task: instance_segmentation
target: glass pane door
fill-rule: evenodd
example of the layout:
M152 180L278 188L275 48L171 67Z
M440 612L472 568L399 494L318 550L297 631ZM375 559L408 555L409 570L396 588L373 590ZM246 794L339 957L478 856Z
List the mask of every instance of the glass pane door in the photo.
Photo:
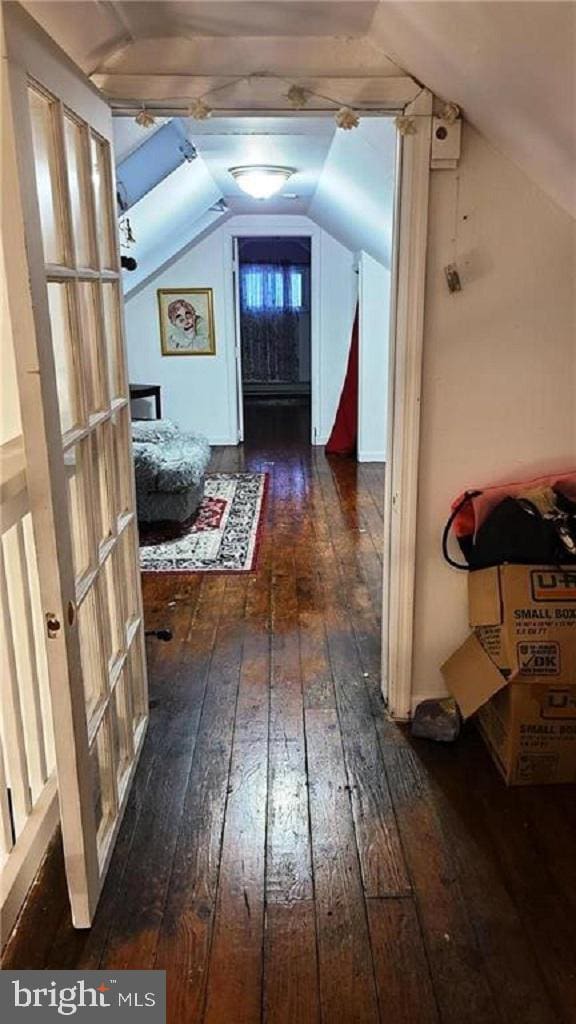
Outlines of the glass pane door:
M134 518L127 431L118 439L118 420L127 415L128 403L123 347L118 258L113 222L110 144L58 100L32 82L28 86L29 111L35 126L33 146L45 257L51 331L55 365L75 578L76 620L80 646L92 777L99 865L104 865L145 719L135 719L131 709L141 699L138 678L144 675L141 613ZM64 244L56 244L60 233Z
M36 61L43 41L8 32L10 95L7 104L23 254L29 270L14 281L23 294L22 310L31 320L19 358L24 382L31 364L40 367L29 388L23 384L21 397L25 440L30 459L30 489L43 605L45 609L62 828L73 919L78 928L90 925L148 723L147 693L121 297L121 283L110 144L111 119L109 110L80 79L60 72L58 56L48 47ZM29 63L42 68L47 80L37 81Z

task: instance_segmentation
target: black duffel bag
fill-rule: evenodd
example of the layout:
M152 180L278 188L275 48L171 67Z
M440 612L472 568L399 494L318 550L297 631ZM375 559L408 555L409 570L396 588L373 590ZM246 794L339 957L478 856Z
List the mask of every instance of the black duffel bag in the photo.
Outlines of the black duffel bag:
M461 502L453 509L444 529L442 540L442 548L445 559L453 567L464 570L485 568L505 563L552 565L576 564L576 504L561 494L555 493L554 509L544 515L534 503L524 498L506 497L490 512L474 533L459 536L458 541L466 562L462 563L453 559L448 550L450 533L454 522L466 503L482 492L466 492Z

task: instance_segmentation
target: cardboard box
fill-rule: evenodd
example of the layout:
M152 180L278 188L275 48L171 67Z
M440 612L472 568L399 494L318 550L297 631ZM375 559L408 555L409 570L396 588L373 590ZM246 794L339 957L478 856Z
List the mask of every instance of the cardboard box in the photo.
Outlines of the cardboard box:
M500 770L509 785L576 782L576 569L544 566L504 565L469 573L469 601L470 623L474 631L442 668L447 687L458 703L464 718L476 714L480 730Z

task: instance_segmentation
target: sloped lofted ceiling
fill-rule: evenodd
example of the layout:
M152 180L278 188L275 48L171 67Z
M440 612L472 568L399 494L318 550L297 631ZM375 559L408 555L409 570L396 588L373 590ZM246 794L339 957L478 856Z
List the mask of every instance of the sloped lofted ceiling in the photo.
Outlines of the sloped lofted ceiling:
M341 101L362 106L378 105L385 81L390 96L395 79L408 73L442 97L460 103L467 118L565 209L576 215L575 165L576 161L576 3L569 2L414 2L307 0L213 0L209 2L146 2L31 0L24 5L117 106L145 101L181 107L209 89L224 87L209 100L217 110L286 108L286 84L264 78L236 79L261 72L286 77Z
M373 44L396 58L440 97L458 102L470 122L559 204L576 218L576 4L572 2L490 2L391 2L378 5L369 33Z
M226 216L218 207L219 192L210 174L200 159L190 164L184 163L160 181L129 210L129 222L137 244L125 253L137 259L136 271L124 272L124 289L129 291L151 276Z
M139 261L137 270L125 274L125 285L130 291L223 220L237 214L307 215L355 253L362 250L389 266L391 245L396 134L391 118L365 118L354 132L339 132L332 117L273 118L255 117L215 118L199 123L190 118L174 118L145 139L134 151L134 118L118 117L114 121L116 149L124 158L117 163L117 179L120 195L130 203L127 213L136 242L129 253ZM268 200L256 200L243 193L230 173L230 167L252 163L277 164L293 168L293 173L280 193ZM198 155L190 162L178 158L177 144L184 135Z

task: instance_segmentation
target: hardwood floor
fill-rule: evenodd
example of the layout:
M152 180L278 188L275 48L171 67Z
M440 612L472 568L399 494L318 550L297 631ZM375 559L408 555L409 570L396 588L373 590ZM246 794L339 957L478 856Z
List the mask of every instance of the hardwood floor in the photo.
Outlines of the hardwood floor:
M167 971L169 1024L497 1024L549 1024L576 1021L576 815L573 787L506 790L472 727L451 747L414 740L387 719L378 685L383 467L327 458L309 446L307 417L292 404L247 407L247 444L215 451L213 466L222 469L265 469L271 476L260 568L252 575L149 576L143 581L147 626L173 628L171 644L150 640L151 723L135 784L93 928L77 933L70 923L60 846L56 843L5 956L5 968L161 968Z

